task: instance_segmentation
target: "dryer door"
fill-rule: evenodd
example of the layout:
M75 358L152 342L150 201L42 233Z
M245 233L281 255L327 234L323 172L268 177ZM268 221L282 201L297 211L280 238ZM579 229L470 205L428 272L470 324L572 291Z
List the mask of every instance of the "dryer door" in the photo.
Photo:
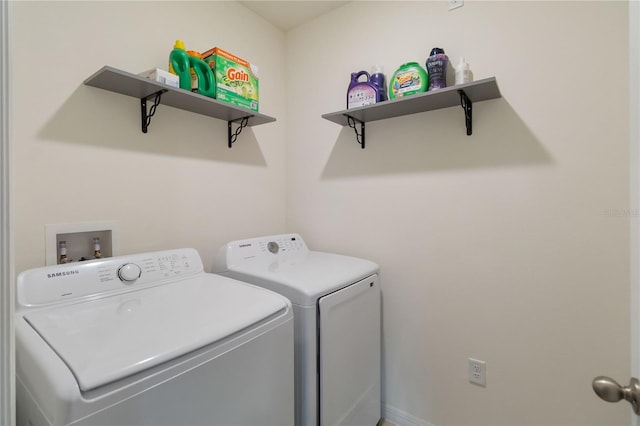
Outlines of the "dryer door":
M378 275L373 275L361 281L319 299L319 362L320 425L376 425L381 416L380 396L380 355L381 311Z

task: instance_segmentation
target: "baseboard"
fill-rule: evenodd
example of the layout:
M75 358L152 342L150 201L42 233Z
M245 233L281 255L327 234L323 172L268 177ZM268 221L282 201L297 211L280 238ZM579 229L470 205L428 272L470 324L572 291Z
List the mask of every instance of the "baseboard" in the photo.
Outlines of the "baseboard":
M416 417L399 409L383 403L382 406L382 412L383 418L387 421L392 423L397 426L436 426L422 419Z

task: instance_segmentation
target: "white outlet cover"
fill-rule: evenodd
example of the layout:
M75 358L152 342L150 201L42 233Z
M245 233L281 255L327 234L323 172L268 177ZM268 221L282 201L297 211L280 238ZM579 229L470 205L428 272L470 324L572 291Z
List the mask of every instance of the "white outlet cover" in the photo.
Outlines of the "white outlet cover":
M449 0L448 4L449 4L448 10L453 10L461 7L464 6L464 0Z
M486 362L477 359L469 358L469 368L468 372L469 378L469 382L486 388Z

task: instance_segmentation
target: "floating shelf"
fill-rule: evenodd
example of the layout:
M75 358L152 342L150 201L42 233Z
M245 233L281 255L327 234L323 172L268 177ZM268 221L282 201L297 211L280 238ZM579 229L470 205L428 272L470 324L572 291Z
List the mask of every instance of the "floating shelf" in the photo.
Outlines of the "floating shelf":
M156 108L160 103L191 112L227 121L228 125L228 144L230 148L244 127L264 124L276 121L276 119L250 110L219 101L209 97L163 84L156 81L107 66L105 66L84 81L85 85L103 89L140 99L141 103L141 110L142 132L146 133L152 117ZM147 100L153 100L153 104L147 113ZM236 130L232 132L232 122L237 124Z
M365 137L365 123L375 121L461 105L464 110L467 135L472 135L472 103L481 101L500 98L501 96L495 77L493 77L477 81L448 87L431 92L425 92L382 102L375 104L321 115L323 118L343 126L348 126L354 129L358 142L364 149ZM360 134L356 127L360 123Z

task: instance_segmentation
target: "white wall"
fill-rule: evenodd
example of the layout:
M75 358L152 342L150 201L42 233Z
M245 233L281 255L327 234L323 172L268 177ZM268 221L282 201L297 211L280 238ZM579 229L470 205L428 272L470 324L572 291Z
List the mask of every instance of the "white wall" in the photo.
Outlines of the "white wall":
M45 224L97 221L118 221L120 230L120 254L189 246L198 249L208 269L217 249L228 240L285 231L284 140L284 38L283 33L235 2L180 2L15 2L13 9L13 123L16 272L45 264ZM140 103L137 99L83 85L84 80L106 64L133 73L156 67L167 68L168 55L176 38L184 39L187 49L203 51L217 45L260 66L260 112L277 118L277 122L245 129L232 149L227 148L227 122L160 105L152 120L148 134L140 132Z
M384 401L388 414L402 422L442 425L582 425L629 424L628 404L606 404L591 391L592 378L605 373L627 384L630 370L629 269L629 195L628 4L623 2L465 2L464 7L448 13L446 2L419 2L354 2L286 34L288 68L296 70L287 82L287 227L301 233L312 248L367 257L381 264L383 299ZM356 144L353 130L322 119L320 114L343 110L350 73L382 63L388 77L405 61L423 61L435 45L444 48L453 62L465 55L477 79L496 76L503 98L474 104L473 136L466 137L462 109L458 107L367 124L365 151ZM467 360L470 356L487 361L487 388L467 383Z

